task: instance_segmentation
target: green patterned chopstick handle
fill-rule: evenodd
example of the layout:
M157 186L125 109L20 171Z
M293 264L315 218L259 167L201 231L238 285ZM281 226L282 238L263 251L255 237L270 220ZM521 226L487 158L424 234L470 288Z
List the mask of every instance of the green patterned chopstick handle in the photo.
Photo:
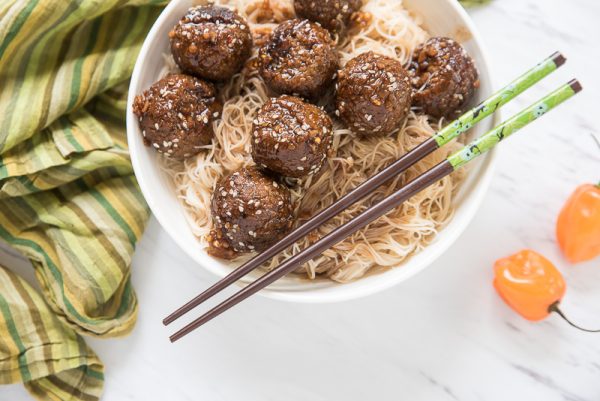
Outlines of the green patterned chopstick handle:
M455 171L480 155L485 153L490 150L497 144L517 131L542 116L549 111L570 98L583 89L581 85L576 79L566 84L529 107L498 126L479 138L470 143L447 159Z
M480 121L491 115L497 110L550 74L565 63L566 59L560 52L555 53L494 94L489 98L454 121L450 123L437 133L434 138L440 148L461 134L467 131Z

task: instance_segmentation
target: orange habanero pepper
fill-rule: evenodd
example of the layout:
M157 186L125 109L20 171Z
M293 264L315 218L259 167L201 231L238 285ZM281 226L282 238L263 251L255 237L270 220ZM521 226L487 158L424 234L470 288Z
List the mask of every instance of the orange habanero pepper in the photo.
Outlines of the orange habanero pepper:
M494 286L499 294L509 306L528 320L537 321L545 318L550 314L549 307L562 299L566 290L565 282L561 274L552 263L541 255L531 250L524 250L516 254L499 260L494 265L495 275Z
M590 260L600 255L600 185L585 184L579 187L571 196L562 210L557 221L556 232L559 245L568 260L572 263L577 263Z
M495 276L494 286L501 297L510 307L526 319L533 321L538 321L547 317L550 313L555 312L571 325L581 330L591 332L598 332L598 330L589 330L581 328L570 321L558 307L566 291L566 286L563 276L551 262L541 255L531 250L524 250L516 254L499 260L494 265Z

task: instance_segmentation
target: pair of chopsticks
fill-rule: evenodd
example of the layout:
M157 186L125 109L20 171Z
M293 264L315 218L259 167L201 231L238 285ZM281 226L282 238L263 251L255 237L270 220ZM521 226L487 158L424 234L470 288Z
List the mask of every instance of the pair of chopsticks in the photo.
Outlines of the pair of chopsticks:
M574 79L483 135L389 196L348 222L342 225L299 253L289 258L273 270L267 273L171 336L170 341L175 342L245 299L274 282L348 237L426 188L464 166L479 156L487 152L500 142L576 94L582 90L581 84ZM556 52L473 109L449 124L430 138L363 183L331 205L291 232L278 242L237 269L187 303L163 320L164 325L168 325L260 266L350 206L368 196L376 189L407 169L434 151L445 145L549 75L565 63L567 59L560 53Z

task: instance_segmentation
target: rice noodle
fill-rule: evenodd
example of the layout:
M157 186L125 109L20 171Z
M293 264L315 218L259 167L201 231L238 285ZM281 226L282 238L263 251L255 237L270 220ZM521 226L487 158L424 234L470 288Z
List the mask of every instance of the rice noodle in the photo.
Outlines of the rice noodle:
M464 173L455 173L417 195L355 235L340 243L297 271L312 279L319 276L327 277L338 282L348 282L361 277L367 273L397 266L407 258L426 247L453 215L452 199L464 177ZM224 105L222 119L214 122L215 138L212 145L198 155L182 163L163 157L164 168L172 178L194 234L199 240L199 246L207 247L205 237L213 227L211 219L210 203L213 190L220 177L243 166L253 164L250 154L251 124L257 111L271 94L253 68L247 67L219 90ZM359 137L335 121L332 152L320 174L301 180L289 181L296 204L297 224L329 205L341 196L431 136L440 123L428 121L427 117L412 112L402 128L391 136ZM362 10L373 16L362 30L339 43L342 65L357 55L370 50L399 59L404 65L408 62L415 47L426 40L428 35L420 26L420 21L405 10L400 0L368 0ZM377 190L372 198L353 206L323 226L315 233L272 261L265 269L273 268L283 260L368 208L374 200L380 200L442 160L460 146L454 142L426 158L392 183ZM268 34L276 24L294 16L292 0L224 0L218 3L234 7L247 18L254 33ZM173 63L170 59L165 70L173 70Z

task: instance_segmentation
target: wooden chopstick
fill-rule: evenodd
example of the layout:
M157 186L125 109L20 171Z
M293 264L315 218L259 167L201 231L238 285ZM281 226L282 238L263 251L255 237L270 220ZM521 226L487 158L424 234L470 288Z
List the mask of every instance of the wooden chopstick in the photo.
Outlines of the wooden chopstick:
M483 102L444 128L429 139L401 157L383 170L372 177L295 229L275 244L232 272L165 318L163 324L168 325L257 268L349 207L367 196L380 186L389 181L434 151L448 143L497 110L550 74L566 62L566 58L558 51L547 58Z
M249 297L323 252L369 224L429 186L464 166L481 155L490 150L503 140L573 96L583 89L578 80L572 80L524 110L464 147L445 160L353 219L339 227L302 251L285 261L275 269L267 273L235 294L231 297L189 324L171 336L170 341L175 342L212 319Z

